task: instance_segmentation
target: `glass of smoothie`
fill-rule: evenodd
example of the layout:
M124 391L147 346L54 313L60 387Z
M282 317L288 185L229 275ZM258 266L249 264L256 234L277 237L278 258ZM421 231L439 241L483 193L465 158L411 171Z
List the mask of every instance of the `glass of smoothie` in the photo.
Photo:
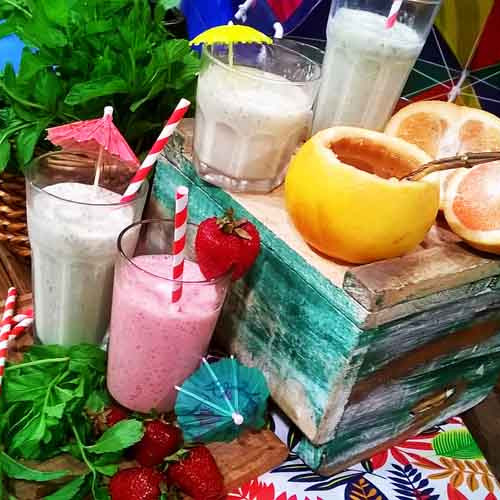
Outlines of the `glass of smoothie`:
M231 271L211 280L206 279L198 266L194 246L194 242L198 226L188 223L186 238L186 244L183 279L176 281L172 279L172 250L174 238L174 224L172 220L152 219L131 225L122 232L118 239L119 256L116 263L108 353L108 388L113 397L122 405L134 411L147 412L154 410L161 412L173 410L176 398L175 386L180 384L197 369L202 358L206 353L230 283ZM178 285L182 285L182 296L178 302L172 303L172 290Z
M288 163L296 148L309 138L312 119L312 110L319 86L321 51L312 46L288 40L270 45L252 44L234 44L232 52L226 45L203 46L202 65L198 81L194 141L194 164L199 175L202 179L231 191L242 192L268 192L282 183Z
M394 0L333 0L327 27L327 46L322 71L321 85L314 113L313 132L337 125L355 126L377 130L382 130L392 114L414 64L421 51L438 12L441 0L404 0L394 25L389 27L387 19Z
M26 170L27 188L27 211L28 229L32 253L33 294L35 314L35 334L42 343L69 345L80 343L99 343L105 334L110 318L114 263L117 255L116 240L121 230L141 218L148 186L144 186L134 201L120 205L121 195L132 172L127 165L121 168L117 160L112 166L115 177L101 176L102 184L94 187L94 166L97 158L91 153L61 151L38 157Z

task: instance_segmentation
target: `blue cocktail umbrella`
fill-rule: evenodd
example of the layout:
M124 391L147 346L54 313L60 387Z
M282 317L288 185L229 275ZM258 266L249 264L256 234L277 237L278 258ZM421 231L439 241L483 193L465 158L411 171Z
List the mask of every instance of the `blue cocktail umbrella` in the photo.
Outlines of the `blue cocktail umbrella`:
M183 383L182 387L176 387L178 393L175 409L178 423L182 430L186 441L194 442L231 441L247 428L254 429L261 429L265 424L265 417L269 392L266 381L263 375L258 369L246 367L232 357L210 364L203 358L201 367Z

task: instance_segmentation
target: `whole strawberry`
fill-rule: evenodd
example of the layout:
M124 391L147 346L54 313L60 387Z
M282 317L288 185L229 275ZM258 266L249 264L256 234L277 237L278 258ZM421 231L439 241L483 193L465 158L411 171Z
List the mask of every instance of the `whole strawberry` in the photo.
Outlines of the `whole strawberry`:
M213 279L223 274L233 267L232 277L233 281L242 277L254 263L260 251L260 237L256 227L245 219L235 220L233 210L228 208L223 217L214 217L207 219L200 224L196 236L195 247L198 263L202 272L207 279Z
M179 428L171 424L166 423L161 420L153 420L145 423L145 430L143 438L133 447L133 457L142 465L148 467L152 467L161 463L168 456L175 452L180 448L182 439L182 434Z
M136 467L118 471L112 478L109 485L109 490L112 500L159 500L161 493L160 483L165 482L165 476L157 470L143 467Z
M168 483L176 486L184 493L190 496L195 500L216 500L220 498L224 495L224 480L213 457L208 449L204 446L197 446L189 451L187 457L176 463L170 465L167 470L167 475Z
M103 410L95 413L90 411L86 411L94 424L95 431L97 434L101 434L109 428L113 426L120 421L127 419L129 416L129 412L125 409L119 406L115 405L111 405Z

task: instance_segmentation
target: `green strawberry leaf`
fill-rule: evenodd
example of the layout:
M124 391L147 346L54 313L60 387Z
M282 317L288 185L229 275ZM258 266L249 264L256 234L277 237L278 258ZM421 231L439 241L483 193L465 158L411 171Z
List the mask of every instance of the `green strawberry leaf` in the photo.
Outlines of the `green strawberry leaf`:
M467 460L474 459L479 459L483 458L483 454L470 433L467 429L452 429L439 434L432 439L432 446L436 454L440 456L457 459L463 459Z
M140 421L128 419L119 422L104 432L104 433L94 445L88 446L86 448L89 452L100 454L122 450L131 446L141 440L144 433L143 425Z
M67 471L43 472L29 468L18 462L4 452L0 452L0 467L5 475L10 478L41 482L59 479L66 476L68 473Z

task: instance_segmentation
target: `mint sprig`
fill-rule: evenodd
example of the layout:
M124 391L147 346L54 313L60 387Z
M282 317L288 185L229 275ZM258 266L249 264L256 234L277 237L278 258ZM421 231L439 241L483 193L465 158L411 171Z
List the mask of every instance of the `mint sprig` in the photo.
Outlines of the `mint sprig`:
M46 127L102 116L104 106L111 105L115 108L114 119L118 127L137 154L147 151L161 130L164 121L170 114L181 97L194 99L196 75L199 69L199 58L191 50L187 40L174 39L161 22L166 10L175 6L176 2L165 0L158 1L154 10L148 0L90 0L86 1L66 0L9 0L0 3L0 19L7 20L0 25L0 38L12 34L18 35L26 45L17 76L11 65L7 65L0 77L0 171L7 167L22 168L33 158L35 149L46 150L51 146L44 140Z
M122 451L141 440L144 431L142 422L135 419L128 419L117 423L97 438L87 413L101 410L110 400L105 381L106 363L106 354L97 346L83 344L72 347L52 346L33 346L20 364L7 364L0 401L0 441L5 447L4 451L0 450L0 477L38 481L49 481L67 476L67 471L41 472L23 465L19 460L26 459L42 461L67 452L85 464L86 473L76 477L47 498L51 500L81 498L90 493L97 500L107 498L107 490L103 482L104 477L115 473L122 458Z

